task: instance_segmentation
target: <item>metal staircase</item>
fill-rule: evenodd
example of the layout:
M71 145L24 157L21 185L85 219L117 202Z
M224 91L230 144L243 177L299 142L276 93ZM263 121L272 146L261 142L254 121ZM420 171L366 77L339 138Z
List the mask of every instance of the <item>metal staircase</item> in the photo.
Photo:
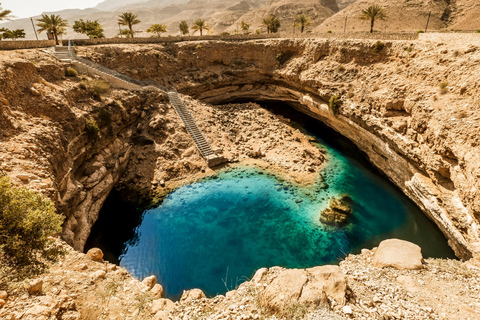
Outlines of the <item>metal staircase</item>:
M198 126L194 118L174 87L170 90L164 86L159 85L151 81L147 81L137 80L116 71L109 69L84 58L77 56L74 50L74 45L73 40L69 40L68 46L56 46L54 55L61 61L78 63L100 75L104 74L117 80L133 85L135 89L145 87L154 87L167 93L172 104L183 121L189 133L192 137L200 153L207 162L208 166L212 167L223 163L227 160L221 156L218 156L213 150L210 144Z

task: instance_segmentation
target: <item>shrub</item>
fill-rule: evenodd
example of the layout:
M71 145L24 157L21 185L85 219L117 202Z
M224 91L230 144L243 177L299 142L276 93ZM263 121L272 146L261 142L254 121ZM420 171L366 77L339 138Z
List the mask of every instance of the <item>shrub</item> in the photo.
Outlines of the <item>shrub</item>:
M329 108L333 115L336 115L338 112L338 99L337 95L334 95L330 97L329 102Z
M448 82L442 82L442 84L441 82L439 86L440 88L440 93L442 94L446 94L448 91L447 86L448 88Z
M336 69L340 72L344 72L346 70L344 66L342 65L341 65Z
M417 33L426 33L422 30L418 30Z
M219 34L222 36L226 36L230 35L230 33L225 31Z
M290 57L288 57L290 56L284 53L278 53L275 58L276 58L277 61L282 65L288 61Z
M331 32L333 31L329 30L325 33L333 33Z
M476 31L478 32L476 33L480 33L480 29Z
M377 41L373 46L373 48L375 52L379 52L383 50L385 46L385 45L386 44L381 41Z
M77 71L73 68L72 67L68 67L65 71L65 76L70 77L76 77L78 75Z
M413 50L413 45L411 45L407 48L406 49L407 52L412 52Z
M9 178L0 174L0 254L1 260L0 264L6 264L16 269L34 273L40 272L46 268L45 262L50 261L56 261L63 252L55 246L54 241L51 236L61 232L61 227L64 217L56 213L55 207L53 201L39 194L25 188L17 188L11 185Z
M112 115L111 111L104 107L100 107L98 110L98 115L99 121L101 126L110 126L112 122Z
M110 88L110 84L106 81L101 79L97 79L90 82L88 88L90 92L93 96L98 98L102 95L106 93L107 93Z
M94 119L90 118L88 119L86 119L85 131L86 131L88 139L93 142L97 141L99 137L99 134L100 130L97 123Z

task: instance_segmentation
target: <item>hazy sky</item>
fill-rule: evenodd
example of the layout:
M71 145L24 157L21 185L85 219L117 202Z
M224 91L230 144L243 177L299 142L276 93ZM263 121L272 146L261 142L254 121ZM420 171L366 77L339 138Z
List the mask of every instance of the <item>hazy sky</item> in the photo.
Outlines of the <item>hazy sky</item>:
M46 12L57 11L65 9L83 9L93 7L104 0L34 0L0 0L1 8L11 10L13 15L19 18L24 18L33 16L41 14L42 12Z

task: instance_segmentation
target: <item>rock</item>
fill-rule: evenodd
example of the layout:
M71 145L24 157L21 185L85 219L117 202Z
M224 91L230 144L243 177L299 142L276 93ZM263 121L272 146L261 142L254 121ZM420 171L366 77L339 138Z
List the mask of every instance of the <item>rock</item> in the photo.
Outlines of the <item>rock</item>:
M262 268L257 270L251 281L255 283L257 283L261 282L266 275L267 275L268 271L268 269L266 268Z
M298 301L302 292L304 286L307 282L308 278L305 270L299 269L290 269L281 271L276 277L260 294L262 301L264 301L266 307L273 311L281 311L289 305Z
M150 276L145 278L144 278L142 282L148 289L149 290L153 288L155 286L156 282L156 277L153 275Z
M27 288L27 290L30 295L34 295L41 294L42 290L43 282L43 280L39 279L37 279L30 282Z
M339 266L328 265L322 266L306 269L309 280L306 286L303 288L299 302L305 305L308 305L316 307L329 301L323 301L319 298L327 297L331 300L335 301L335 305L342 306L345 304L345 298L347 291L347 283L345 275L342 271Z
M95 279L105 279L106 275L106 272L103 270L99 270L92 273L92 278Z
M5 291L0 291L0 299L1 299L5 300L8 296L7 292Z
M206 297L202 290L198 289L193 289L185 291L184 291L181 298L181 301L196 300L203 298L207 298Z
M373 257L373 266L378 268L391 267L402 270L406 269L408 270L423 269L423 258L421 252L421 248L417 245L407 241L396 239L389 239L381 242Z
M352 199L348 196L344 195L339 199L335 198L331 198L329 208L325 209L321 212L320 219L321 222L328 225L335 225L340 226L346 223L348 218L352 213L353 211L351 207Z
M172 301L168 299L162 299L164 298L160 299L153 300L152 305L152 313L156 313L159 311L168 311L174 308L175 308L175 303Z
M97 248L91 248L86 254L91 260L99 262L103 262L103 253L101 249Z
M37 317L36 319L40 317L40 316L49 317L51 313L51 308L45 306L41 306L37 305L32 307L25 312L26 315L29 315Z
M6 302L4 299L0 299L0 308L4 306L6 303Z
M397 282L404 286L406 290L413 293L418 292L418 288L415 283L412 277L410 276L402 276L404 275L397 277Z
M162 298L163 292L164 291L162 286L159 284L155 284L151 290L150 291L154 297L155 298Z
M352 308L349 306L345 306L342 308L342 312L348 315L350 315L354 312L352 312Z

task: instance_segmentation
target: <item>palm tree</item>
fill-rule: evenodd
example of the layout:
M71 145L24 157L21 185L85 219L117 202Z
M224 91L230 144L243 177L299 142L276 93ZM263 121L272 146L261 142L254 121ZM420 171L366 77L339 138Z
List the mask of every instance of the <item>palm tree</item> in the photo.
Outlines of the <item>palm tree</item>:
M53 14L49 16L43 13L41 18L36 20L38 21L37 25L39 28L38 32L40 33L44 31L48 33L53 34L57 46L58 44L59 46L58 35L65 33L66 29L64 29L68 26L68 22L62 18L58 15Z
M370 20L371 24L370 33L373 33L374 23L376 19L380 20L384 20L388 16L387 15L384 9L380 6L376 4L372 5L365 9L363 9L359 19L364 20Z
M210 31L212 31L211 30L210 26L206 25L206 23L205 21L201 19L197 19L194 24L191 28L191 29L195 31L192 33L195 33L196 31L200 31L200 36L204 35L203 34L203 30Z
M184 35L185 35L189 33L189 28L187 22L184 20L182 20L179 25L179 28L183 36Z
M269 14L267 17L262 20L262 24L264 24L267 28L267 34L272 33L276 33L278 30L280 26L280 22L279 21L274 14Z
M0 21L5 20L6 20L10 19L9 14L10 16L11 10L3 10L1 6L1 2L0 4Z
M311 24L310 17L306 16L303 12L302 14L296 16L294 26L298 26L299 25L301 29L301 33L303 33L306 26L308 26Z
M120 15L119 14L118 24L128 26L130 34L130 37L133 38L134 36L133 25L139 24L141 22L138 18L138 16L130 12L125 12Z

